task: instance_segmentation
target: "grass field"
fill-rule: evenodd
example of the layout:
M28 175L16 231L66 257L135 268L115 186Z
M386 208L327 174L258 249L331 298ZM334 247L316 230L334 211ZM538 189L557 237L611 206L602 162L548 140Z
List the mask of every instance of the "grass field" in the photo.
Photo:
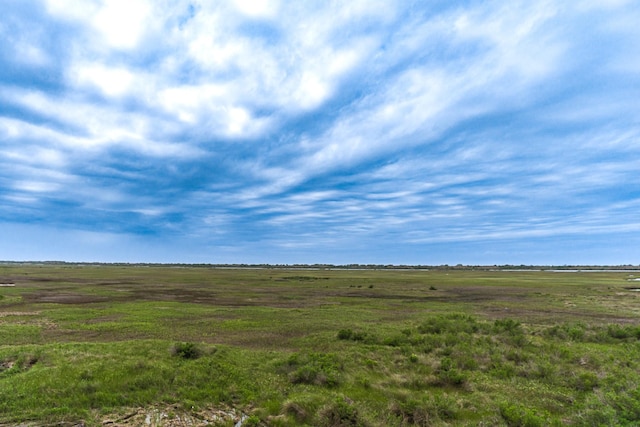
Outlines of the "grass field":
M226 425L320 426L444 426L473 425L558 426L640 425L640 293L633 290L632 272L471 271L226 269L156 266L0 265L0 284L13 286L0 286L0 424L116 426L121 425Z

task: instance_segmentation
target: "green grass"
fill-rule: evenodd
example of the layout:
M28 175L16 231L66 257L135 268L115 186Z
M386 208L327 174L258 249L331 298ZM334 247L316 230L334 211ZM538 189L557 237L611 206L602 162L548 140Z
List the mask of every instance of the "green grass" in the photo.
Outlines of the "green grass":
M39 424L83 421L92 427L125 415L135 408L170 407L188 414L211 408L237 408L252 417L248 423L279 426L322 425L401 426L499 425L508 426L568 425L637 425L640 421L640 294L628 290L627 272L572 273L450 270L430 271L246 270L128 266L0 266L0 282L17 285L0 289L0 423L32 422Z

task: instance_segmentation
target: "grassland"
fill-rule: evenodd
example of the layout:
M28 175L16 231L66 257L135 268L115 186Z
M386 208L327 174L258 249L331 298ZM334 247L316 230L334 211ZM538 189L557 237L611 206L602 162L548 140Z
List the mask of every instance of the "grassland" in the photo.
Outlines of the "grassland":
M469 270L396 271L176 268L153 266L0 265L0 283L16 285L0 287L0 425L36 425L203 425L207 422L233 426L242 417L244 425L296 426L301 425L422 426L493 425L520 426L572 425L583 426L640 424L640 293L633 291L632 272L473 271Z

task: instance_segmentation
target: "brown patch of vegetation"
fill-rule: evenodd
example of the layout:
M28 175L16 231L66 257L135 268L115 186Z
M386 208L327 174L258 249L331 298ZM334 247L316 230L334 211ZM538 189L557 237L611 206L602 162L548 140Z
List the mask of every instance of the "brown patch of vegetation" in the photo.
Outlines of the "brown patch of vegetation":
M109 298L100 296L81 294L61 292L61 293L54 291L39 291L41 292L26 293L23 297L27 302L34 303L47 303L70 304L84 304L102 302L107 301Z

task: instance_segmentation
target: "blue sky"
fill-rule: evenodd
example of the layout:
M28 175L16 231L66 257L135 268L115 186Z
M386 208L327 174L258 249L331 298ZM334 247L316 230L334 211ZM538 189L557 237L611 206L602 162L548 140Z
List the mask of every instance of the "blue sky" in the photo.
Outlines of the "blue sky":
M528 1L396 1L292 2L264 0L209 1L93 0L3 0L0 24L0 260L21 260L231 263L535 264L640 264L640 6L635 0Z

